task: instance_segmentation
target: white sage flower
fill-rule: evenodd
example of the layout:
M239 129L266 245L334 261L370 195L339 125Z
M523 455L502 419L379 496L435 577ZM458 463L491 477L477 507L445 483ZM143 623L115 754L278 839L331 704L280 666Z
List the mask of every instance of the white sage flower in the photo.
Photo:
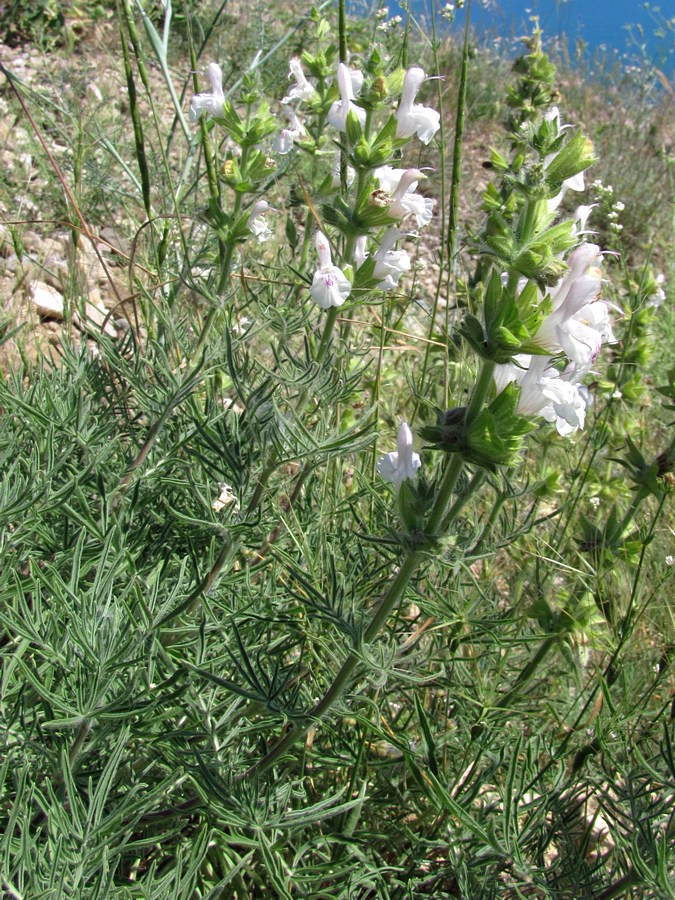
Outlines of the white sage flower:
M248 220L248 227L251 232L257 239L259 243L265 242L271 237L272 233L264 218L264 213L271 209L267 201L263 200L259 200L253 205Z
M399 490L404 480L412 480L421 464L419 455L413 451L413 434L407 423L403 421L399 429L397 441L397 451L388 453L379 459L377 463L378 472L384 480L394 484Z
M272 144L273 151L283 155L290 153L294 146L295 141L306 135L306 131L302 123L293 109L286 105L284 108L284 112L288 120L290 127L284 128L274 137Z
M395 115L397 122L396 136L400 138L410 137L415 133L424 144L428 144L440 127L440 114L435 110L414 102L419 89L426 78L424 70L418 67L413 67L406 72L404 79L400 104Z
M387 291L397 287L402 275L411 269L411 262L409 254L404 250L393 250L394 246L404 233L393 226L386 231L377 250L373 256L375 262L374 277L382 279L377 285L379 289Z
M574 225L573 230L575 235L591 234L596 233L586 229L588 219L592 211L598 204L592 204L590 205L582 205L577 208L574 213Z
M337 77L338 87L341 99L333 103L328 114L328 123L343 133L346 129L346 122L349 111L353 111L358 118L361 128L365 127L366 111L353 103L354 96L353 77L347 65L341 62L338 66Z
M282 104L287 104L294 100L304 101L308 101L312 100L316 93L315 89L307 79L304 73L302 66L301 61L298 57L294 57L289 62L290 71L289 75L289 79L293 78L296 83L290 90L288 95L282 99Z
M211 87L211 92L197 94L191 99L189 114L190 122L197 122L203 113L207 119L213 117L223 116L223 107L225 100L222 84L223 76L220 66L216 63L210 63L207 69L207 74Z
M599 299L602 281L600 270L597 265L601 258L600 250L595 244L583 243L570 254L567 261L569 270L550 294L553 310L542 323L533 339L543 349L553 353L564 352L577 371L587 372L595 360L603 343L612 343L616 340L612 331L608 304Z
M563 374L551 365L551 360L545 356L516 355L513 362L496 366L493 377L499 394L508 383L515 382L521 390L516 412L524 416L541 416L547 421L555 423L558 433L562 436L567 436L584 427L586 411L591 401L590 393L583 385L576 383L576 371L570 366Z
M327 238L322 232L318 230L315 243L319 261L319 266L314 275L310 293L315 302L323 309L341 306L350 294L351 290L351 284L340 268L333 265L330 248Z
M354 97L358 97L361 91L364 81L364 75L360 70L354 69L349 70Z
M382 189L387 193L391 194L391 203L389 207L389 214L401 220L410 214L414 215L419 228L425 227L431 220L433 213L434 200L415 193L419 179L424 178L424 174L419 169L394 169L388 165L375 170L375 176L378 180Z

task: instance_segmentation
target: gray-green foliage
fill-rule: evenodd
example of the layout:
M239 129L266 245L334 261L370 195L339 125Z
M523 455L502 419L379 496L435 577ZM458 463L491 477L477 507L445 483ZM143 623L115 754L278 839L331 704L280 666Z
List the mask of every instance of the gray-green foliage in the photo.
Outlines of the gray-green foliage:
M168 161L163 183L184 205L186 222L159 218L146 226L137 248L153 278L136 280L138 316L118 340L96 333L78 345L64 342L53 361L11 374L0 385L0 618L3 671L0 687L0 876L7 896L151 897L592 897L672 895L673 819L672 615L659 538L671 462L664 429L646 446L624 448L623 430L640 428L639 410L611 395L627 384L625 365L642 365L629 331L601 385L584 436L569 444L517 414L515 385L492 397L492 366L529 346L542 320L530 306L571 240L569 222L551 235L546 200L566 174L549 184L526 154L560 149L566 138L551 121L533 127L486 194L487 226L475 246L484 253L473 285L453 288L471 308L461 329L431 328L448 353L419 380L420 351L388 353L415 296L401 288L393 300L373 288L371 266L343 322L307 302L313 267L308 238L316 215L327 221L344 265L349 264L354 234L380 225L354 215L367 207L369 150L353 120L339 142L360 170L352 194L327 184L317 156L335 87L326 80L310 138L278 174L296 182L286 196L286 239L263 253L246 231L248 203L271 185L240 177L254 157L239 154L235 167L215 167L217 127L202 121L179 179ZM447 390L468 403L440 413L441 452L423 451L423 470L396 494L373 474L379 434L393 435L396 417L413 406L412 383L423 409L442 403ZM336 62L327 23L315 14L314 73ZM243 81L250 123L267 123L254 74ZM149 165L142 144L167 137L143 121L130 164ZM173 201L144 194L138 183L138 210ZM587 498L602 489L609 493L597 510ZM532 277L529 288L515 293L518 273ZM517 273L503 286L489 269ZM371 58L374 83L387 61ZM645 342L644 314L634 332Z

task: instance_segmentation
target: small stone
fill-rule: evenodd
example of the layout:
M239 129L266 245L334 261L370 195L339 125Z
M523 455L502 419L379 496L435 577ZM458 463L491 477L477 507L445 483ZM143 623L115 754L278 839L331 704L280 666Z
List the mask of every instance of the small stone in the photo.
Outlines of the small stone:
M5 263L5 267L6 271L16 275L18 273L23 274L33 264L33 260L28 256L24 254L19 258L16 253L12 253L7 259Z
M104 309L100 308L86 301L85 306L85 322L90 329L95 326L109 336L114 338L117 337L117 330L111 318ZM73 321L82 328L82 319L77 313L73 313Z
M111 249L115 250L127 257L130 256L132 247L131 243L123 234L113 227L107 226L101 229L100 234L101 239L108 245L105 249L109 251Z
M44 242L42 237L34 231L28 230L23 235L22 242L26 250L33 252L37 252L42 249Z
M64 315L64 298L55 288L43 282L35 281L30 286L31 303L33 308L40 316L58 319L63 319Z
M67 282L68 266L65 260L59 254L53 253L46 256L43 263L44 269L41 274L46 283L58 289L62 287Z

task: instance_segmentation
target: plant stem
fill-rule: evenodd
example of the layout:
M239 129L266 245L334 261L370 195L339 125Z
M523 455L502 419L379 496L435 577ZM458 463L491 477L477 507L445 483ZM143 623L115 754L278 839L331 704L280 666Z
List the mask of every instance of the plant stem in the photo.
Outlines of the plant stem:
M458 223L459 197L459 190L461 179L461 167L463 155L463 140L466 106L466 95L469 49L469 29L471 6L471 0L467 4L462 60L456 117L448 212L448 226L445 244L448 267L448 282L453 269L456 252ZM441 274L436 291L428 335L428 342L426 346L418 389L419 394L423 394L436 322L440 294ZM450 307L449 296L446 296L445 328L446 338L449 332L449 319ZM445 392L446 397L448 392L448 367L446 353ZM441 91L439 86L439 107L442 113ZM442 169L442 183L445 179L445 167ZM419 403L416 403L414 414L416 414Z
M496 705L495 709L503 709L507 707L513 697L523 686L529 682L550 651L558 644L560 637L558 634L547 636L533 656L521 671L512 687L509 690Z
M314 708L308 721L301 724L293 723L284 736L260 760L247 770L244 776L259 775L271 768L291 747L306 734L315 722L323 717L343 695L362 656L356 649L352 649L324 695ZM420 549L410 549L406 554L398 572L386 591L362 637L362 643L367 644L373 641L395 607L401 599L420 562L427 554ZM436 537L442 522L444 530L448 529L464 504L458 501L446 515L454 490L465 463L459 454L453 454L447 464L425 528L425 534ZM490 387L494 364L484 361L467 413L467 418L477 415ZM477 489L479 481L474 475L473 490Z
M466 412L465 420L468 425L474 420L480 411L486 396L492 384L493 375L495 367L495 363L484 359L481 369L472 397Z

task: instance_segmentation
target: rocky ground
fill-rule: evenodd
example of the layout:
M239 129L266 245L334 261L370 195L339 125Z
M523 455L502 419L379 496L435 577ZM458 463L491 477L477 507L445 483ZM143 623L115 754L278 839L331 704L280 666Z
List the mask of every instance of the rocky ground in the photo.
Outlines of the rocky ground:
M137 203L138 191L125 182L123 169L106 148L106 140L129 162L130 172L135 169L127 93L116 34L110 23L104 23L71 53L61 49L47 54L30 47L12 48L0 45L0 55L5 71L0 87L0 146L2 150L2 175L0 179L0 321L11 335L0 347L0 369L6 374L23 359L34 362L42 356L49 358L64 331L76 340L87 340L93 331L102 329L111 337L120 336L128 326L133 288L128 269L135 236L143 215ZM485 122L468 127L461 218L476 224L480 216L480 197L489 177L483 166L493 135ZM434 225L422 235L417 256L416 294L427 306L435 291L438 273L440 206L437 202ZM155 104L168 129L174 116L160 71L150 68ZM28 110L23 110L10 84L7 72L16 82ZM62 175L84 219L84 225L59 179ZM54 160L49 157L39 138L44 140Z
M6 374L23 358L33 362L42 355L48 358L64 331L77 340L85 340L94 331L101 331L114 338L127 328L130 291L127 268L132 248L130 222L123 205L116 209L99 184L97 200L95 181L100 180L103 158L98 132L87 132L95 117L103 121L106 132L119 135L128 114L125 85L109 27L71 55L63 50L44 54L32 48L0 46L0 56L5 72L0 88L0 144L2 155L2 175L0 179L0 285L1 319L13 335L0 347L0 367ZM8 80L13 77L28 110L21 106ZM62 176L76 204L72 204L59 177ZM53 159L40 142L42 136ZM77 107L79 122L72 114Z

